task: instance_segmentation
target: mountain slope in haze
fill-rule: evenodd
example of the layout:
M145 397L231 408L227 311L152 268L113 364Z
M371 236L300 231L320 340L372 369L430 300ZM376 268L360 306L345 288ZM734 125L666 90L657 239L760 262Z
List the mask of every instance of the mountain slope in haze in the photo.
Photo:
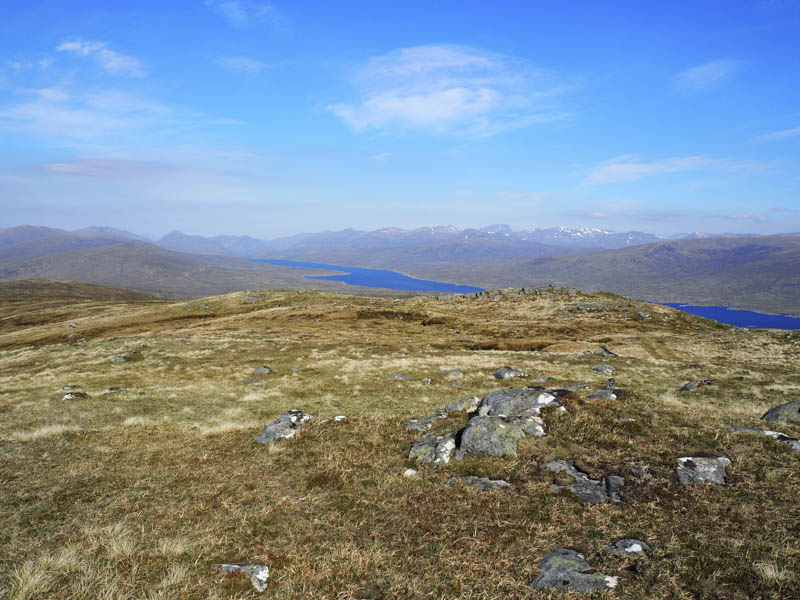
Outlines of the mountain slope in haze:
M156 242L158 246L165 249L180 252L195 254L230 254L224 245L212 239L197 235L188 235L176 230L171 232Z
M475 269L465 269L452 264L449 273L450 277L463 279L470 272L474 284L489 287L540 285L551 283L572 286L587 290L602 290L655 301L734 306L765 312L800 314L800 236L781 235L740 238L712 238L669 241L623 249L573 256L545 257L513 263L506 263ZM414 270L416 276L441 276L442 271Z

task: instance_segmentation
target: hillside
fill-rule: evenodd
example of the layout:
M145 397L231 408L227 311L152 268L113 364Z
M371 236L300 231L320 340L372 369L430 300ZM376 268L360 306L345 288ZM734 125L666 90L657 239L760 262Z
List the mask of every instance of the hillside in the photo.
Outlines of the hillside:
M6 320L0 332L0 557L0 589L7 598L239 598L398 599L581 598L585 594L559 591L572 585L599 586L603 598L681 598L782 599L796 596L800 563L798 490L800 483L800 422L760 421L769 409L800 398L800 339L796 333L738 330L673 310L615 296L544 288L492 292L486 298L374 297L303 291L256 290L183 302L109 302L103 296L63 307L7 293L1 302L27 301L27 319ZM268 566L267 590L259 595L248 578L220 572L219 563ZM505 365L522 371L516 379L498 379L492 374ZM691 482L709 475L720 483ZM692 380L697 389L678 391ZM553 559L564 568L550 573ZM776 439L762 430L786 434Z

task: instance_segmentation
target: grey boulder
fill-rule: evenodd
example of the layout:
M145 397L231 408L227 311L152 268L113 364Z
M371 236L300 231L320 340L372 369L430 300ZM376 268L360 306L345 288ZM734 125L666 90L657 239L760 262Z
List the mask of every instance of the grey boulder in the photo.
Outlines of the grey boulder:
M615 368L609 365L600 364L594 367L593 370L602 374L609 375L613 375L615 371Z
M618 358L619 355L611 351L604 346L600 346L591 353L593 354L600 355L609 358Z
M288 439L294 437L306 421L312 418L312 415L306 414L299 410L295 409L288 410L266 426L256 438L256 441L263 444L267 444L273 442L278 439Z
M257 375L270 374L276 372L276 370L268 366L260 366L252 371L252 375Z
M437 465L449 463L456 446L455 439L452 433L438 435L429 433L422 436L413 442L412 446L409 453L408 459L422 464L432 464Z
M267 566L254 564L215 564L211 566L213 569L227 573L244 575L248 578L255 589L259 592L263 592L267 586L269 575L269 569Z
M617 577L607 576L594 569L586 560L584 555L574 550L563 548L545 556L540 568L540 576L531 583L536 589L547 589L551 588L589 593L616 588L618 581Z
M478 416L499 416L510 417L519 416L531 412L538 415L542 408L552 405L559 405L558 396L540 387L522 387L497 390L489 393L482 400L478 409Z
M476 411L481 401L477 396L465 399L453 401L446 404L445 409L447 413L458 411L460 411L468 413Z
M634 539L627 538L619 540L608 545L603 551L605 554L631 556L643 556L651 551L650 547L645 542Z
M517 442L526 435L521 425L510 421L502 417L488 416L474 416L462 431L459 448L463 452L470 452L478 455L500 457L517 455Z
M437 411L431 414L409 420L405 428L408 431L426 431L437 421L446 418L447 414L445 411Z
M800 423L800 400L795 400L772 408L760 418L766 421L782 421L796 423Z
M612 475L597 480L592 479L584 472L576 468L573 461L565 460L555 460L542 465L557 474L562 473L573 479L573 483L565 485L553 484L550 489L554 491L568 490L580 503L597 504L610 501L616 503L622 502L620 491L624 485L624 478Z
M520 377L523 378L528 376L528 374L520 370L506 366L501 368L494 371L492 375L497 379L507 379Z
M678 465L676 472L677 472L678 481L683 484L706 483L710 483L722 485L726 484L726 467L730 465L731 461L724 457L715 458L699 457L682 457L677 459Z

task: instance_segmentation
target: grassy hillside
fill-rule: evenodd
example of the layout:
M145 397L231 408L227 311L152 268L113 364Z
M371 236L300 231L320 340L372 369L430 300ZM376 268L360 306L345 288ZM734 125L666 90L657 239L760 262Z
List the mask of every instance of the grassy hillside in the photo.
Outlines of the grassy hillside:
M30 300L29 310L40 322L12 324L0 330L0 560L0 596L11 598L346 598L405 599L576 598L580 595L533 590L543 556L563 546L581 551L597 571L620 579L608 598L795 598L800 570L799 452L768 437L730 431L729 423L765 428L758 418L769 408L800 395L800 338L779 332L736 330L664 307L629 301L609 294L568 294L552 288L537 295L498 294L497 299L440 301L427 297L395 299L304 291L253 291L176 303L91 301L73 305L71 311ZM444 407L445 403L525 384L572 388L560 409L543 411L547 436L520 440L517 456L495 458L472 456L404 478L410 446L421 433L404 430L408 420ZM594 478L613 473L624 477L623 503L581 504L570 494L549 489L559 479L542 465L553 459L571 459ZM730 458L727 485L680 485L675 476L676 459L687 455ZM253 440L266 424L292 407L314 415L294 438L263 446ZM213 572L212 563L263 563L271 568L269 588L260 596L246 580ZM512 487L487 493L445 481L463 474L506 479ZM622 557L602 553L608 543L630 536L652 547L648 557ZM605 400L587 397L607 384L608 377L592 369L601 362L614 366L619 397ZM434 425L433 432L459 431L468 417L455 411ZM528 371L529 379L499 381L490 374L505 364ZM800 424L774 423L768 427L800 438ZM79 386L89 397L63 400L65 385ZM687 380L714 380L693 392L677 392ZM583 353L602 345L619 355L618 359ZM110 359L133 350L137 360L120 363ZM253 374L261 364L275 368L275 373Z

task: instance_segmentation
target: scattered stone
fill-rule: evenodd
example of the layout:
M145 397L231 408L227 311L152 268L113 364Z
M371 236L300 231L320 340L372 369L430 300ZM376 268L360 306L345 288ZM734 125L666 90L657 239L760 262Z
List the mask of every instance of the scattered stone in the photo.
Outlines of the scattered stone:
M620 422L623 423L629 423L636 422L636 418L624 417L622 418L620 418Z
M618 358L619 355L611 351L607 347L601 346L590 353L603 356L609 358Z
M87 393L80 391L73 391L65 394L61 397L61 401L68 401L80 399L87 399L91 397Z
M105 393L107 394L116 393L127 393L130 391L129 388L123 387L108 387Z
M113 363L119 363L134 362L143 360L144 358L143 354L138 350L131 350L122 355L112 356L110 361Z
M440 372L441 375L450 375L463 374L462 370L458 368L454 368L450 369L442 370Z
M250 380L243 381L243 385L249 386L252 385L261 385L266 383L265 380L261 379L254 379Z
M604 389L597 392L592 393L587 395L587 398L591 399L614 400L618 397L612 389Z
M520 370L516 369L506 366L496 370L492 375L497 379L507 379L519 377L523 378L528 376L528 374Z
M68 327L72 329L77 328L77 323L71 323Z
M604 575L592 567L585 559L584 555L571 549L562 548L545 556L540 568L541 574L531 585L537 589L543 589L554 588L564 590L570 590L587 593L616 588L619 578Z
M269 576L269 567L263 565L249 564L213 564L212 568L223 572L235 574L240 574L248 577L254 588L259 592L263 592L267 587L267 583Z
M714 382L711 380L703 380L701 381L692 381L688 382L681 387L678 391L682 392L691 391L695 390L706 385L710 385Z
M307 420L311 419L312 415L306 414L299 410L295 409L291 409L280 416L265 427L260 434L256 437L256 441L263 444L267 444L279 439L288 439L294 437L297 432Z
M643 311L637 311L637 315L642 319L649 319L650 317L651 316L647 313Z
M779 442L789 445L794 450L800 452L800 440L775 431L763 430L747 427L734 425L730 425L730 428L735 431L740 432L764 435L772 438Z
M619 540L608 545L603 551L605 554L631 556L641 556L649 553L651 549L648 544L639 540L627 538Z
M446 482L449 485L460 483L472 487L476 487L481 491L485 491L497 489L501 489L511 487L510 483L504 480L492 480L487 477L467 476L449 478Z
M386 379L393 380L404 381L408 381L409 379L408 375L402 374L389 374Z
M65 385L58 388L57 391L67 391L80 390L82 386L76 385Z
M275 373L277 371L276 370L268 366L260 366L252 371L251 375L259 375Z
M453 381L451 384L452 387L462 387L464 384L464 382L462 381Z
M431 463L436 465L449 463L456 446L455 439L452 433L440 435L428 433L415 440L410 450L408 459L423 464Z
M638 478L642 479L646 478L650 476L649 471L649 465L633 465L630 470L633 475Z
M446 404L445 409L447 413L458 411L469 413L476 411L481 401L477 396L465 399L453 401Z
M724 457L715 458L697 457L682 457L677 459L678 465L676 472L679 482L683 484L706 483L711 483L723 485L726 483L726 467L730 465L731 461Z
M405 478L412 477L416 475L417 475L417 470L413 468L407 468L403 473L403 477L407 477Z
M474 416L462 431L460 442L460 450L484 456L491 456L500 457L517 455L517 441L526 435L523 429L519 424L513 423L503 417L481 416Z
M609 375L613 375L616 369L609 365L598 365L593 368L593 370L602 374Z
M550 378L546 376L541 376L533 378L530 381L538 383L543 383L547 382Z
M544 464L543 466L557 474L564 473L573 479L574 483L567 485L561 485L553 484L550 489L556 491L567 489L575 496L578 501L591 504L602 503L610 501L617 503L623 502L620 493L624 483L624 478L617 476L610 476L597 480L592 479L584 472L576 468L573 461L567 460L555 460Z
M426 385L430 385L432 384L432 380L430 378L426 378L423 380L423 384Z
M340 422L345 420L348 418L344 415L337 415L334 417L334 421L336 422Z
M299 373L308 369L308 367L302 366L297 366L292 369L292 373Z
M447 417L447 413L444 411L436 411L436 412L417 418L410 419L405 428L408 431L427 431L434 423Z
M782 421L796 423L800 423L800 400L795 400L772 408L760 418L766 421Z

